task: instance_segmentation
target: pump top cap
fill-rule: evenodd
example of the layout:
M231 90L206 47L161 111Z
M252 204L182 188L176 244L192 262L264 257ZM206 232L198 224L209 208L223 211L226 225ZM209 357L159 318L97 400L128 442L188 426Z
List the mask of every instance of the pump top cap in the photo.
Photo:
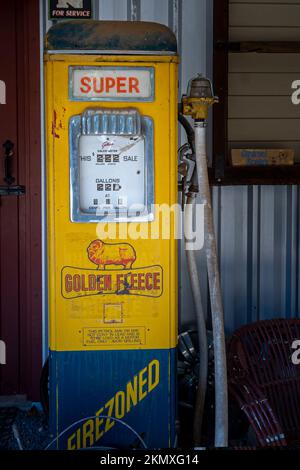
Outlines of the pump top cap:
M175 35L167 26L155 22L109 21L87 20L70 20L68 21L60 21L51 27L46 35L45 48L48 51L83 51L87 52L92 51L97 51L105 53L109 52L151 54L177 54L177 43Z

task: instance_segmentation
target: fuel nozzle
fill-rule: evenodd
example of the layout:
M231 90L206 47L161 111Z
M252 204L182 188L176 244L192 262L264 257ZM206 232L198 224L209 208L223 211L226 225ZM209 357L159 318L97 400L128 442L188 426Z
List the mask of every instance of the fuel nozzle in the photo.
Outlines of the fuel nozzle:
M199 74L188 82L187 94L182 96L183 114L186 115L191 115L194 120L206 120L208 117L208 109L212 104L219 102L218 97L214 96L212 84L209 79L204 77L200 74Z

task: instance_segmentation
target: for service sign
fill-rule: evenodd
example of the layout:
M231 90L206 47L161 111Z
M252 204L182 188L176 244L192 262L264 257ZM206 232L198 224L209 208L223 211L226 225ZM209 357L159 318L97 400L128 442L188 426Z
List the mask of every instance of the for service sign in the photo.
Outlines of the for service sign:
M88 19L92 18L92 5L91 7L92 0L49 0L49 20L64 19Z

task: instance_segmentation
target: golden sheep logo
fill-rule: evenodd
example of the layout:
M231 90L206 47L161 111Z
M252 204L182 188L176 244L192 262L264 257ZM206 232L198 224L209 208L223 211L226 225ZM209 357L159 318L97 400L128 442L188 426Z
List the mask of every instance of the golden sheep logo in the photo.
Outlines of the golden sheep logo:
M94 269L89 269L71 266L64 266L61 275L61 286L62 296L67 299L79 297L84 297L92 295L134 295L150 297L161 297L163 290L163 268L159 265L155 265L143 267L136 267L135 263L137 259L136 251L132 245L128 243L107 243L97 239L90 242L86 250L89 261L97 267Z
M88 246L87 250L89 259L98 266L97 269L104 269L110 265L119 265L123 266L123 269L131 269L132 266L136 259L136 254L134 248L130 244L126 243L119 244L119 243L111 244L113 243L106 243L100 240L95 240Z

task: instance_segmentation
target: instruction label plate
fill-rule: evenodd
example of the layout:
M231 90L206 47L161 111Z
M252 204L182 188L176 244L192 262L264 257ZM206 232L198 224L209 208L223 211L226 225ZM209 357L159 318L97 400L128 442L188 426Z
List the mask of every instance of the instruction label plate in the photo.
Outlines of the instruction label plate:
M103 328L84 328L83 333L83 341L85 346L104 345L102 346L121 345L141 345L145 343L145 327L119 327L115 328L105 327Z

